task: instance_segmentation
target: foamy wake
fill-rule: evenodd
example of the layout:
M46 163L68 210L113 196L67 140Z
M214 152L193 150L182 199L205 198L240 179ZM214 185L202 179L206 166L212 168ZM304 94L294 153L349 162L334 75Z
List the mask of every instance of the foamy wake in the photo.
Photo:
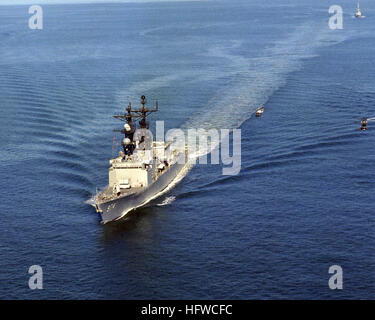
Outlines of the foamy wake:
M170 204L174 202L176 198L175 196L168 196L170 197L166 197L162 202L157 204L157 206L165 206Z
M207 54L212 56L226 59L229 65L221 71L216 69L213 73L208 70L201 70L157 77L150 80L134 84L118 93L118 99L122 100L126 93L132 94L170 85L177 79L194 79L201 81L217 78L223 76L228 76L228 71L233 79L224 92L220 92L206 103L200 110L181 127L184 131L190 128L221 129L228 129L239 128L243 122L250 118L257 108L266 104L271 95L285 84L288 74L299 69L302 65L302 59L315 56L318 48L344 41L345 37L329 31L326 24L317 26L314 22L307 22L298 27L285 38L278 41L272 47L265 49L260 57L251 58L231 53L242 45L241 41L232 41L228 47L215 46L208 49ZM189 161L167 188L146 201L147 203L172 189L177 184L185 177L194 165L198 157L208 154L219 145L215 143L203 150L199 150L194 154L189 154Z

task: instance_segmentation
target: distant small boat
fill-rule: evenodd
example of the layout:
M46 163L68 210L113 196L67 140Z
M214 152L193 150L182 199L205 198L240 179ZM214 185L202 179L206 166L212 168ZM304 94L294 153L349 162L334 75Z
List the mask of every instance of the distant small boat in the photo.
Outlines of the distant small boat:
M360 123L361 125L362 126L359 128L357 129L362 130L367 130L367 126L368 122L373 121L375 121L375 117L370 117L372 118L362 118Z
M357 18L362 18L362 13L358 2L357 5L356 11L354 16Z
M257 108L255 112L256 116L257 117L261 117L264 112L264 107L259 107L261 108Z
M367 118L362 118L361 121L361 127L358 129L363 130L367 130L367 124L368 122Z

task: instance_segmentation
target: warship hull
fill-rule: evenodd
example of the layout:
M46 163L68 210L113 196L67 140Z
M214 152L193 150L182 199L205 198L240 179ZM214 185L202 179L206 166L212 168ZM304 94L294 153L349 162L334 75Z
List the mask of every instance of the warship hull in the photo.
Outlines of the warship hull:
M104 224L109 222L118 220L125 216L129 212L136 208L141 207L160 196L167 191L168 191L170 186L178 179L178 175L186 164L180 164L176 162L168 168L168 170L164 173L154 182L148 187L136 192L105 202L94 202L92 204L96 209L100 216L101 223Z

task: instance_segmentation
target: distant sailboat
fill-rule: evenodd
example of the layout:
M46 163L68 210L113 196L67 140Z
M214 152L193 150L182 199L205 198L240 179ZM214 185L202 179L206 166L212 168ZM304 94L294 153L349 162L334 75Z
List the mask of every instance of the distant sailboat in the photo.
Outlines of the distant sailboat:
M355 17L358 18L362 18L362 13L358 2L357 5L357 9L356 7Z

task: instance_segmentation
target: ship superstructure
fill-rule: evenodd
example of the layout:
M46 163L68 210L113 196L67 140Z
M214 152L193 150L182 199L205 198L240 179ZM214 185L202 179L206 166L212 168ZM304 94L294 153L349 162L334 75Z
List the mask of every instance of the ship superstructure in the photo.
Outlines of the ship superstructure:
M124 114L116 115L114 117L126 123L122 130L114 130L124 135L121 145L123 150L119 152L119 156L110 160L109 177L109 181L108 186L101 191L92 199L91 203L100 215L102 223L120 219L130 211L135 208L142 206L163 193L173 181L184 166L186 158L186 151L173 149L170 142L158 141L153 141L149 128L148 115L158 111L158 103L152 110L146 107L147 102L145 96L141 96L141 109L132 109L130 102ZM139 120L137 129L135 120Z

